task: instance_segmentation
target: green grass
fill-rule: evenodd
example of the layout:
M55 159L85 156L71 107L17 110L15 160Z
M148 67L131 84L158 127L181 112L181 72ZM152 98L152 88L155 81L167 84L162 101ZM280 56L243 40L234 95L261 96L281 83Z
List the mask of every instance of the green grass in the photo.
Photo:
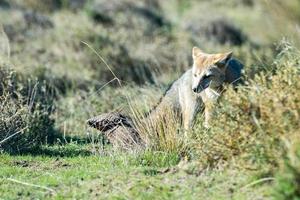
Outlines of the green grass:
M185 162L183 161L178 164L178 158L174 155L161 152L151 152L136 154L138 155L128 154L112 153L108 155L72 156L70 158L67 148L64 149L65 155L61 157L43 155L37 156L12 156L5 154L0 155L1 162L0 167L0 189L1 199L110 199L193 199L197 197L201 199L252 199L261 197L265 199L270 198L270 186L269 182L262 183L257 186L245 187L256 179L258 172L240 171L233 168L221 169L212 171L199 168L199 163L195 162ZM24 184L13 182L15 180L26 184ZM76 148L82 148L78 144ZM46 189L38 187L39 186L46 187ZM33 184L38 186L24 185Z

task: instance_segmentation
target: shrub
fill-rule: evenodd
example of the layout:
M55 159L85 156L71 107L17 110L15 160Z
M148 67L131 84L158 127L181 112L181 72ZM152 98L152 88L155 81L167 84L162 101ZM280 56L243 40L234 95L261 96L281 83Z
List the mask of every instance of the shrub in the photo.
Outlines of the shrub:
M299 51L291 47L288 43L284 43L281 47L282 51L277 57L273 65L273 70L266 73L258 73L253 80L249 80L247 85L240 87L237 92L231 88L225 93L218 107L216 117L212 124L212 128L208 131L203 131L202 126L198 126L195 132L199 157L204 162L214 165L220 161L226 161L237 158L247 165L267 163L278 166L280 158L284 153L282 138L289 139L292 135L299 134L300 108L300 96L298 92L300 88L299 79Z
M277 174L276 178L276 182L274 190L274 195L275 199L281 200L290 199L295 200L300 199L300 142L299 137L298 135L294 135L294 137L289 140L285 140L284 152L285 152L283 159L283 161L281 164L281 168Z
M54 133L53 126L54 122L50 117L53 109L51 100L47 94L46 84L35 83L34 85L29 82L21 82L22 78L6 66L0 68L0 103L0 149L11 153L22 152L35 147L43 143L52 142L54 138Z

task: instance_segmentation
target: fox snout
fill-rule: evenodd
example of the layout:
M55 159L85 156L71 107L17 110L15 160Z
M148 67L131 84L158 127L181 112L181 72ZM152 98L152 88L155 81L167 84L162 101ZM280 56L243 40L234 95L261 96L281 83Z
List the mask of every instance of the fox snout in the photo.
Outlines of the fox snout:
M193 92L198 93L202 92L204 90L210 86L211 81L210 77L204 77L202 78L194 84L192 88Z
M200 85L197 86L192 88L193 92L195 93L199 93L203 91L205 89Z

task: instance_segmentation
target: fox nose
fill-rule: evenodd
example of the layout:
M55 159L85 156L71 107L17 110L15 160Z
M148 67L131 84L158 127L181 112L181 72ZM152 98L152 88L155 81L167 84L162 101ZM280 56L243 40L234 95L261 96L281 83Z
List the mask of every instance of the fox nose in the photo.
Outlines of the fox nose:
M193 88L193 90L192 88L193 92L197 93L195 92L197 92L197 88Z

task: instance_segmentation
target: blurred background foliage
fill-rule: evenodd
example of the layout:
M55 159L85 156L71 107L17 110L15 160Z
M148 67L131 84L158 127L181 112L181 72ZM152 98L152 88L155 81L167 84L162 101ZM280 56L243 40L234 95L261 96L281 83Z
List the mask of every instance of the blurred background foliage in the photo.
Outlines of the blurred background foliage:
M98 133L86 128L85 121L92 116L105 112L116 110L131 114L128 100L139 112L144 113L154 106L170 83L192 65L191 50L194 45L210 53L232 51L235 57L245 64L245 73L246 85L240 88L237 92L229 88L221 102L214 128L208 131L203 129L201 123L197 124L188 142L181 141L172 128L156 134L155 149L175 152L180 155L199 160L206 165L213 166L233 160L245 168L258 168L262 164L272 173L279 169L277 190L276 196L280 199L291 199L299 194L299 189L294 185L299 183L299 131L300 99L299 92L300 4L300 0L160 0L109 0L0 0L0 128L1 150L9 152L22 152L46 143L50 144L60 137L99 137ZM122 88L105 64L95 53L93 49L101 55L122 83Z

